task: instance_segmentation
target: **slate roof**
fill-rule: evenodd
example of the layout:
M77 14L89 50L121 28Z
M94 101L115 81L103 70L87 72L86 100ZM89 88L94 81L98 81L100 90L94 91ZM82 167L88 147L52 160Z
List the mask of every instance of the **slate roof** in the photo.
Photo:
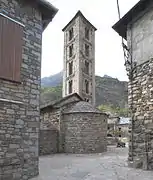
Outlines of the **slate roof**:
M151 0L140 0L137 4L124 15L116 24L114 24L112 28L121 36L125 39L127 39L126 35L127 31L127 27L129 23L133 20L133 18L137 17L140 13L144 12L147 8L149 8L151 4L153 1Z
M77 103L70 108L66 111L65 110L64 114L75 113L93 113L106 114L102 112L96 108L93 107L92 104L89 103L84 101L81 101Z
M42 14L43 26L43 28L44 30L47 26L52 20L58 11L58 9L52 5L52 4L45 0L36 0L34 1L38 4L38 8L39 7Z
M59 103L68 99L74 96L78 97L78 98L81 102L83 99L76 93L72 93L74 94L71 94L65 97L58 100L49 102L42 105L40 107L41 110L48 107L52 107L59 104Z
M130 118L120 117L119 124L121 125L125 125L130 123Z
M80 10L79 10L69 23L61 30L63 31L67 30L66 29L73 21L75 19L79 16L83 18L86 22L92 26L95 31L98 29L94 28L96 27L92 25L85 17Z

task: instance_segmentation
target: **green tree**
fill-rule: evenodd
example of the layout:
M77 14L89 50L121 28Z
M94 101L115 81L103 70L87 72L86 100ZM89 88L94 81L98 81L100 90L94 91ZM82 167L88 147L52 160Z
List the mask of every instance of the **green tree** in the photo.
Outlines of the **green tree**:
M125 108L116 107L112 105L101 105L97 108L103 112L109 112L113 114L115 114L119 116L127 117L128 115L128 110L129 109Z

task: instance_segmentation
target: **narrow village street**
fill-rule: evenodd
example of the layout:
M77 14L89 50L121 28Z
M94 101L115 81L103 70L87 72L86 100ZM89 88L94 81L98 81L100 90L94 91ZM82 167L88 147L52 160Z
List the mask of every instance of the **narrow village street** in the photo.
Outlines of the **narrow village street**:
M153 172L149 171L144 171L139 169L135 169L129 168L128 169L126 159L127 161L128 149L126 148L121 148L109 147L108 152L101 154L78 155L71 154L67 155L68 154L62 154L60 155L58 154L50 156L46 156L40 157L40 176L33 179L34 180L141 180L152 180L153 178Z

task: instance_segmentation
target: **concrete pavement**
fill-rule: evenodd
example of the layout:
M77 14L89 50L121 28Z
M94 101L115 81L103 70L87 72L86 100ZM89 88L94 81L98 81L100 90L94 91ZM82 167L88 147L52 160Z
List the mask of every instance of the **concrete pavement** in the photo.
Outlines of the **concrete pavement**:
M126 163L128 150L127 148L120 148L110 147L112 148L108 148L108 152L100 154L77 155L71 154L68 155L64 154L56 154L56 155L40 157L40 176L37 177L31 180L140 180L138 179L145 180L152 180L153 178L153 172L149 171L144 171L137 169L128 168L127 165L127 161Z

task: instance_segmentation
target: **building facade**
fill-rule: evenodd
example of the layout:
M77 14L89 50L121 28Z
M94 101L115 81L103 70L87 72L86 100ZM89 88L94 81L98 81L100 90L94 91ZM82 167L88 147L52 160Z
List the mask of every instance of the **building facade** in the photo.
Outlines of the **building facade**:
M129 96L129 107L131 110L131 116L130 131L129 154L129 165L135 167L146 169L153 169L153 117L153 82L152 84L153 76L153 35L152 37L153 31L153 2L149 0L143 0L145 1L140 1L119 21L113 26L114 30L127 41L127 50L128 58L126 62L126 67L128 71L129 79L129 90L128 88Z
M77 13L71 21L63 28L64 36L64 62L63 83L63 97L64 97L72 93L76 93L80 95L85 101L89 102L94 105L95 105L95 33L96 29L83 15L79 10Z
M16 0L0 0L0 77L0 180L26 180L34 176L38 175L39 171L38 169L39 159L38 148L39 126L40 113L39 106L40 86L41 58L42 36L43 31L55 15L57 11L52 5L42 0L32 2L23 0L22 1Z

